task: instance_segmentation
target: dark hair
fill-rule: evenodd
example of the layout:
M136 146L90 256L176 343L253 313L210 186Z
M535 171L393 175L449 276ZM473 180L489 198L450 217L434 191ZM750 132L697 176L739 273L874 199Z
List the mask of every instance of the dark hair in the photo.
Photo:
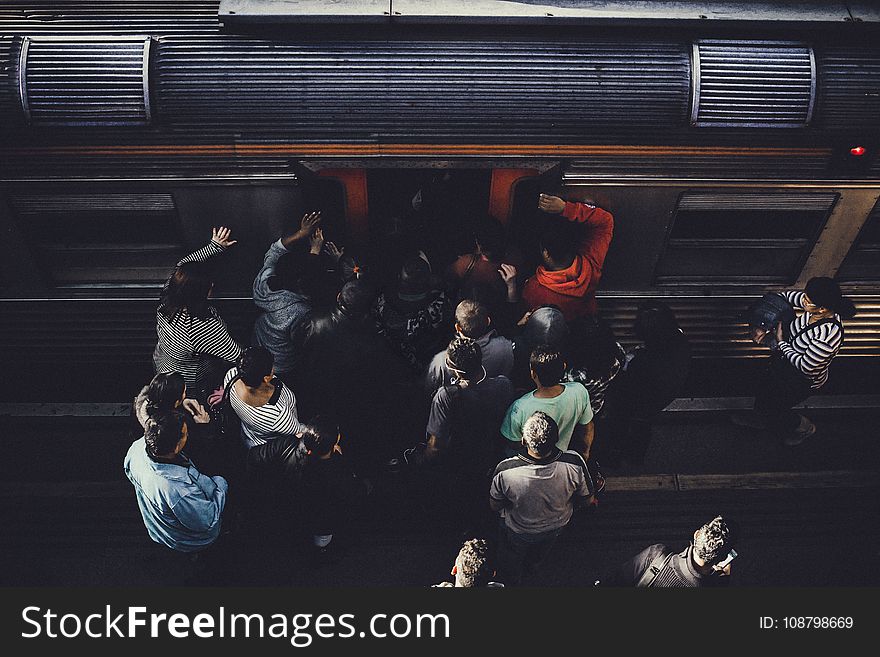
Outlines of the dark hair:
M505 232L503 226L498 220L491 216L487 216L478 220L473 227L473 236L476 243L479 244L480 250L489 260L498 260L502 258L504 254L505 244Z
M258 387L262 384L265 377L271 374L273 365L273 359L272 355L265 347L257 346L252 346L243 350L238 362L239 373L243 382L250 388L254 388Z
M447 358L454 367L466 375L476 374L480 369L482 365L482 352L480 347L475 340L463 337L456 337L449 343L446 353Z
M304 427L302 438L303 443L308 451L308 455L312 457L319 457L326 456L333 449L340 431L338 423L335 422L326 417L318 415L312 418L308 425Z
M181 437L185 420L184 414L177 411L170 411L148 417L145 423L144 434L147 452L153 458L169 454L174 451Z
M556 305L546 305L540 307L532 312L523 329L522 336L526 343L532 347L543 344L562 348L568 338L569 330L567 323L561 310Z
M178 266L170 278L160 297L159 312L169 320L173 322L185 312L191 316L201 319L207 319L210 314L210 306L208 302L208 295L213 284L212 267L206 263L200 262L189 262Z
M284 289L308 296L311 291L310 284L313 277L308 266L309 253L301 248L296 248L282 255L275 264L274 273L267 281L269 288L274 291Z
M549 454L559 439L559 434L558 425L552 417L541 411L536 411L524 422L522 432L522 439L529 448L543 456Z
M735 542L737 532L719 515L698 529L694 538L694 552L697 557L709 563L716 561L727 554Z
M608 325L593 318L582 317L569 324L570 334L567 343L567 354L570 360L569 366L583 370L592 379L601 379L607 376L619 355L621 350L611 329Z
M363 261L354 255L345 252L340 258L337 264L337 268L341 282L344 284L350 281L362 279L367 273L367 269Z
M669 342L681 333L680 328L674 314L669 306L662 301L652 300L643 302L638 306L634 329L635 335L648 346L656 345L661 346Z
M565 366L564 358L559 350L548 345L539 345L532 350L529 361L530 367L534 372L541 385L546 387L558 384L563 377Z
M489 312L485 305L477 301L470 299L464 299L457 306L455 310L455 320L463 336L473 339L477 339L486 333L489 327Z
M357 279L348 282L342 288L339 294L337 305L342 312L348 316L354 318L359 318L364 316L371 308L375 295L375 291L373 287L364 280Z
M852 318L856 313L855 304L848 298L843 296L839 284L830 277L814 277L807 282L804 292L815 305L826 308L846 319Z
M540 247L548 252L550 258L555 265L565 267L569 266L574 258L575 253L574 246L577 242L568 225L568 222L564 223L557 221L553 221L542 234L540 240Z
M185 389L185 379L180 373L162 373L156 374L147 386L146 396L146 411L148 416L152 416L162 412L168 412L173 410L177 402L182 399Z
M464 587L479 587L486 586L493 574L493 570L490 560L490 552L488 542L484 539L469 539L463 545L455 561L457 572L457 581Z
M401 269L399 277L399 284L400 292L404 294L416 294L430 291L431 287L431 269L429 264L425 259L418 255L414 255L406 259Z

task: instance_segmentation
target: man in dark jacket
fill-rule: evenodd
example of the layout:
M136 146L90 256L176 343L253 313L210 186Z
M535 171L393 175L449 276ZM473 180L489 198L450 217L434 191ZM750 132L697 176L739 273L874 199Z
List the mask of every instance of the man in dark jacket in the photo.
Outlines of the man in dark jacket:
M731 562L737 553L731 548L735 540L735 533L722 516L718 516L694 532L693 542L680 552L676 552L663 544L655 544L646 548L594 585L613 586L676 588L724 586L730 582Z

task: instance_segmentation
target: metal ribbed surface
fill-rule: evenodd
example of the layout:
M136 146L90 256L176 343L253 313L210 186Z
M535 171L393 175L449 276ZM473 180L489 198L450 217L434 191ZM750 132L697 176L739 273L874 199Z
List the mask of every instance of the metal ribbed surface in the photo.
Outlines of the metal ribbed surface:
M880 115L880 53L863 48L828 48L817 51L819 83L818 113L823 127L837 129L868 128L876 129Z
M759 193L751 192L746 193L714 192L684 192L680 198L677 210L746 210L750 209L765 210L798 211L827 211L832 207L837 197L837 193L785 192Z
M0 302L0 356L4 362L25 360L30 365L68 363L148 363L155 343L155 316L156 300L130 301L108 300L101 301ZM767 351L749 340L741 317L755 297L717 297L713 298L657 297L670 305L683 329L689 336L695 356L703 358L766 357ZM844 323L846 335L840 356L880 356L880 296L856 296L857 316ZM649 297L632 298L611 292L599 295L600 310L623 344L635 344L632 331L638 302ZM247 341L256 312L250 300L218 300L216 304L233 334Z
M688 61L683 45L664 43L613 43L563 44L538 41L469 41L272 43L228 38L195 40L171 37L158 40L156 103L168 126L175 131L227 132L284 135L292 139L467 140L485 138L545 138L552 135L577 135L601 126L678 126L686 119L688 91Z
M148 125L151 120L148 73L150 37L57 38L24 37L19 73L22 104L28 121L34 125L79 126L125 126Z
M46 1L8 0L0 3L0 29L7 33L26 35L39 34L71 34L88 35L111 34L166 34L179 33L188 34L218 32L220 27L217 18L219 0L58 0Z
M836 278L841 281L854 282L880 282L880 201L874 207L863 227L861 233L856 240L837 273Z
M173 212L175 207L172 195L161 193L143 194L95 194L13 195L9 197L9 202L18 215L24 216L51 213L98 212Z
M694 125L700 127L802 127L809 123L812 111L815 86L814 63L811 49L806 44L771 42L762 43L739 41L699 41L694 46L694 96L691 119Z
M700 154L651 156L647 153L643 155L620 156L610 155L592 156L588 159L572 161L564 174L564 180L568 185L600 176L609 177L648 176L669 178L677 176L703 178L717 177L779 179L790 179L822 177L827 174L830 161L830 154L789 155L769 156L743 154L739 155Z

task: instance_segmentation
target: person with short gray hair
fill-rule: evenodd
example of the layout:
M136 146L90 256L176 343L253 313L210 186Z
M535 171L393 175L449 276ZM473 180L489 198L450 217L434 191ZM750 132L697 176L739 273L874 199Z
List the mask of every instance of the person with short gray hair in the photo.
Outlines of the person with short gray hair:
M593 484L585 462L578 452L571 450L562 451L557 448L559 430L556 421L548 414L536 410L523 424L521 440L524 450L515 456L501 461L495 469L490 491L490 507L502 517L499 548L499 570L503 581L519 585L524 571L534 569L545 557L561 532L571 518L576 507L585 506L593 502Z
M480 587L493 588L504 587L502 583L491 581L491 578L496 574L491 564L489 543L484 539L475 539L465 541L457 556L451 572L454 578L454 582L443 581L433 587L445 587L476 588Z

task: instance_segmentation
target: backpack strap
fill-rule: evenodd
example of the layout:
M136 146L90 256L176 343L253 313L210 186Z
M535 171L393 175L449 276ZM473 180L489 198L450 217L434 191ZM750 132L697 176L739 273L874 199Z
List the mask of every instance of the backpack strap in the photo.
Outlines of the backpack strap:
M794 340L810 330L821 325L830 323L836 325L843 334L843 327L841 322L833 317L821 319L817 322L811 324L809 323L793 335L788 338L788 342L794 342Z
M652 587L658 576L667 566L676 552L670 552L666 554L661 553L654 557L636 584L636 587Z

